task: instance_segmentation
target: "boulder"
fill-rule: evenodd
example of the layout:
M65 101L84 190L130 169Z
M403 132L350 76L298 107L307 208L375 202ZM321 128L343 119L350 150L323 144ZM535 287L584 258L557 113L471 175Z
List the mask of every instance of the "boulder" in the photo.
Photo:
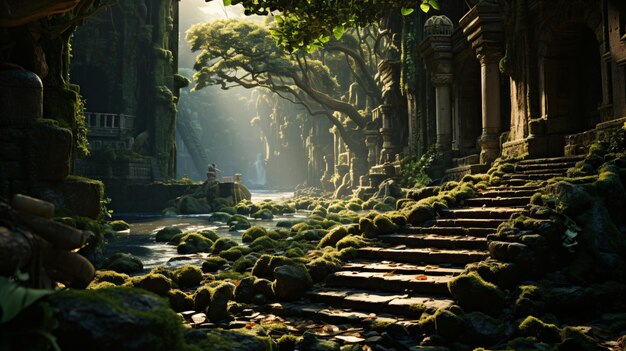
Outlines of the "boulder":
M448 287L452 295L464 309L479 311L492 315L498 314L505 305L505 294L496 286L483 280L476 272L470 272L457 276L448 282Z
M277 298L283 300L294 300L302 296L312 285L312 279L307 270L303 265L285 265L277 267L274 271L275 280L272 285L273 291Z
M186 265L181 267L180 267L174 272L176 280L180 288L188 288L198 286L202 280L203 276L202 275L202 271L197 267L190 265Z
M103 265L103 269L115 271L119 273L131 274L141 272L143 269L143 265L141 261L133 255L126 253L117 253L106 259Z
M183 333L179 317L169 307L166 302L157 296L139 289L127 288L110 288L95 290L65 290L50 296L48 300L51 305L56 311L55 318L59 326L53 331L62 350L85 350L104 351L117 350L140 351L144 350L165 351L180 349L183 341Z
M156 234L155 240L158 242L168 242L172 240L172 238L178 234L182 234L183 233L181 229L177 227L172 226L168 226L159 230Z
M213 242L205 237L199 234L195 233L189 233L181 237L180 241L177 247L177 252L180 254L191 254L201 252L210 252Z
M165 296L171 288L172 284L172 280L161 274L150 273L144 276L134 278L132 283L134 287L143 289L151 292L161 296Z
M233 291L231 285L227 283L224 283L219 285L211 290L211 295L207 313L208 318L213 322L219 321L225 319L228 315L228 302L233 296Z
M239 283L234 290L234 297L235 301L239 302L248 303L252 302L255 295L254 283L257 278L252 276L241 279Z

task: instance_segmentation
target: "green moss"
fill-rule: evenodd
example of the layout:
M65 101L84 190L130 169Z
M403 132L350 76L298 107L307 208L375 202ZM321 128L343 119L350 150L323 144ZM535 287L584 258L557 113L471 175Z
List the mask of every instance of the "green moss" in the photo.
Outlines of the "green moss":
M168 299L170 304L170 306L173 310L177 312L181 312L191 310L194 308L194 301L192 297L178 289L171 289L167 294Z
M206 229L205 230L199 231L198 234L199 234L207 239L212 241L213 242L219 239L220 238L218 234L214 230Z
M130 225L126 222L122 220L116 220L108 223L112 228L113 230L117 231L121 231L130 229Z
M448 282L448 287L452 295L459 303L462 307L471 310L477 310L492 315L499 313L504 306L505 302L505 295L499 288L492 284L483 280L477 272L470 272L457 276Z
M267 230L264 228L260 226L253 226L245 231L242 236L242 242L247 243L253 242L256 239L267 235Z
M219 256L229 261L234 261L238 259L243 256L243 253L237 248L239 247L232 247L232 248L219 252Z
M172 286L172 280L162 274L150 273L149 274L142 276L135 277L127 284L139 288L149 291L158 295L165 296Z
M167 242L171 240L177 234L182 234L183 231L180 228L176 227L165 227L157 232L156 235L155 240L158 242Z
M391 219L385 215L380 215L376 216L373 221L373 223L377 230L379 234L390 234L398 231L398 226L394 223L393 223Z
M534 337L541 341L548 343L556 343L560 341L560 329L555 325L546 323L537 318L533 316L528 316L520 323L518 327L518 331L521 336Z
M298 337L290 334L285 334L280 337L276 342L277 347L277 351L294 351L297 343L299 339Z
M392 206L388 204L384 203L379 203L375 205L374 204L373 209L380 212L387 212L395 210L395 206Z
M236 272L242 273L246 271L248 269L254 266L254 265L256 261L254 257L249 256L245 256L238 259L232 264L231 269Z
M178 253L183 254L189 254L201 252L210 252L213 244L211 240L200 234L196 233L190 233L186 234L181 238L177 248Z
M119 273L124 273L128 274L140 272L143 270L143 265L141 261L133 255L126 253L116 253L110 257L104 262L103 267L104 269L111 270L115 271Z
M180 267L175 270L175 274L176 280L180 288L188 288L198 286L202 280L202 271L198 267L190 265L186 265Z
M278 247L279 246L279 242L275 240L274 240L267 236L263 236L256 239L250 244L250 249L251 247L253 251L261 251L265 250L274 249Z
M213 254L218 254L223 251L239 245L234 241L230 239L226 238L220 238L214 242L210 250Z
M93 285L98 283L105 282L111 283L118 286L126 283L129 279L128 275L109 270L101 270L97 271L93 280L90 285Z
M202 264L201 268L203 272L210 273L215 272L218 270L228 262L227 260L221 257L217 256L210 256L206 258Z
M157 274L161 274L165 276L174 281L176 279L174 270L163 266L159 266L154 268L150 271L150 273Z
M291 227L291 231L297 233L301 232L301 231L309 229L309 225L306 223L297 223Z
M273 273L276 267L284 265L292 265L296 263L290 258L283 256L262 255L256 262L253 268L252 273L255 277L271 280L275 279Z
M329 231L321 240L318 245L318 248L322 248L328 246L336 246L337 242L347 236L348 232L346 228L342 226L337 226Z
M365 246L366 244L363 239L357 236L351 235L349 235L338 241L335 247L339 250L343 250L342 249L351 247L352 248L359 248Z
M379 232L378 231L378 230L371 219L366 217L362 217L359 221L359 230L365 238L373 238L377 236Z

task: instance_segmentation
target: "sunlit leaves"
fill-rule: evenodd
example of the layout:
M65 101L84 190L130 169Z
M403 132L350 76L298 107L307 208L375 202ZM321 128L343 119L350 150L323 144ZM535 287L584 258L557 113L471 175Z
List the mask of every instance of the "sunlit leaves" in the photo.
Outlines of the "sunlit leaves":
M365 27L384 18L393 11L400 11L405 15L410 15L421 1L420 7L425 13L431 9L439 9L437 0L229 0L222 0L226 3L243 4L246 14L254 14L261 15L274 14L276 21L276 26L271 32L277 43L285 48L290 52L301 50L311 52L324 45L330 37L341 38L347 29L357 27Z

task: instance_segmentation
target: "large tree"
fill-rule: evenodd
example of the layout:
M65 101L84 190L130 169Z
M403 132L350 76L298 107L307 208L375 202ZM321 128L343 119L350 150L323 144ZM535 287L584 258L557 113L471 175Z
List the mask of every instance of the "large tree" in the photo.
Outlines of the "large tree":
M381 92L373 78L376 71L377 59L374 48L378 32L370 30L355 30L353 35L346 35L340 40L329 40L324 51L311 54L300 52L291 54L276 45L267 26L246 21L231 19L196 25L187 32L187 39L190 43L194 52L199 51L195 66L197 72L194 76L197 90L209 85L219 85L224 89L239 86L250 88L266 88L286 99L305 107L311 116L323 116L331 121L348 147L358 158L366 159L367 153L361 132L365 129L368 119L369 108L381 103ZM354 95L357 90L362 91L358 100ZM359 90L354 88L353 81L358 82ZM362 100L369 100L370 104L364 104ZM348 71L348 77L340 78ZM353 124L356 128L348 128Z
M438 0L299 0L223 0L225 5L234 4L242 4L247 14L269 15L270 13L276 15L277 25L272 31L279 44L291 51L299 49L313 51L320 47L325 45L332 36L340 37L349 28L363 28L380 21L394 11L401 9L404 14L410 14L417 5L426 13L431 7L438 10Z

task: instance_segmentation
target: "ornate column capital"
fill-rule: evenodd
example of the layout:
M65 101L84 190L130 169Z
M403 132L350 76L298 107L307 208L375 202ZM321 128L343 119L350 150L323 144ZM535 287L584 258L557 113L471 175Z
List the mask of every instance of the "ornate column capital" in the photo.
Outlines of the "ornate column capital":
M478 59L482 65L499 61L503 56L505 44L505 35L501 12L498 4L484 1L474 6L459 22L468 41L472 46Z
M452 83L453 79L453 75L450 73L434 73L432 74L431 75L431 80L432 84L436 87L442 86L449 85Z

